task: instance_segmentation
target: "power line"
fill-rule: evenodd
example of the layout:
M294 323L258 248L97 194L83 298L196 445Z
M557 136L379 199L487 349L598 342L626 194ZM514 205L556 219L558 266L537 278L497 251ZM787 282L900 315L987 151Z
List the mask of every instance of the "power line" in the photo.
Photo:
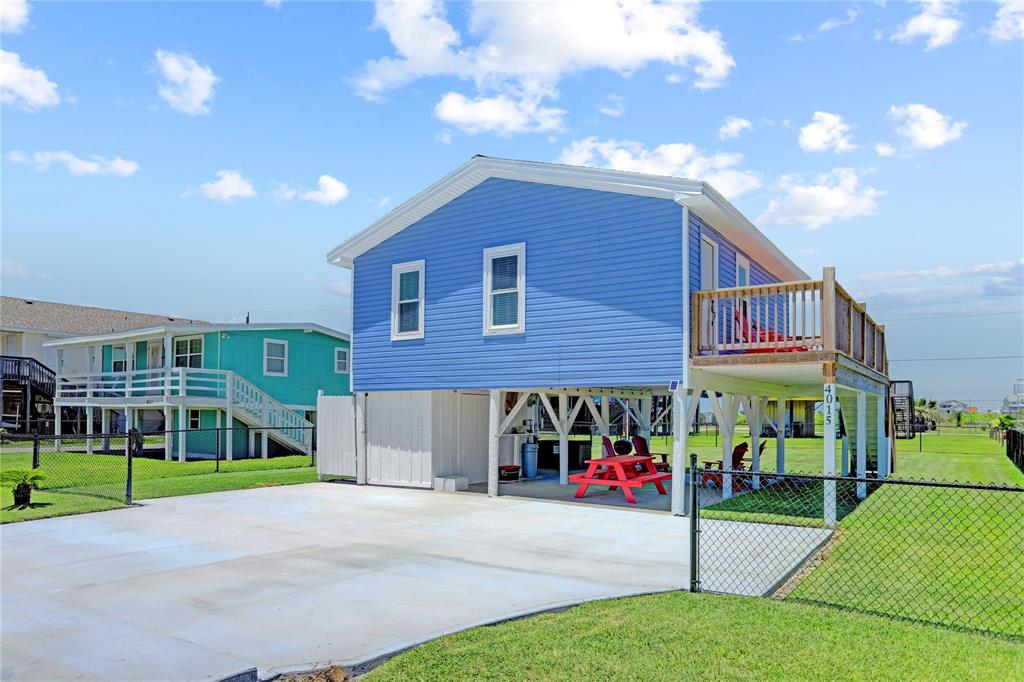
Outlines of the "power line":
M956 319L978 317L998 316L1007 315L1019 315L1024 314L1024 310L1018 310L1016 311L1009 311L982 313L953 314L947 315L926 316L899 318L889 318L884 321L887 323L891 322L904 321L929 320L946 319Z
M1005 356L984 356L962 357L946 357L924 358L894 359L889 362L919 362L942 361L952 361L991 360L1017 359L1024 358L1024 355L1007 355Z

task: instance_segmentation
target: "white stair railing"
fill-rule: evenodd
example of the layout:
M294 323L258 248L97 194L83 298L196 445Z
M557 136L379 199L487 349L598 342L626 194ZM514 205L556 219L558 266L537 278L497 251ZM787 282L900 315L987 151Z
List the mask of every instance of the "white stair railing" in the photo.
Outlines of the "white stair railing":
M280 435L307 454L312 452L312 432L313 424L237 374L232 374L230 391L233 409L240 410L248 415L250 419Z

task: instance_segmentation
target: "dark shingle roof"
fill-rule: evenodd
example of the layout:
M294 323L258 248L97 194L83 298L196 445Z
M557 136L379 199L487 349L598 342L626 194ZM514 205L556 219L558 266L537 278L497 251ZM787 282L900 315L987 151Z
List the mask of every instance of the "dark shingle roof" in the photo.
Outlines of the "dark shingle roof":
M200 324L205 322L184 318L131 312L3 296L0 300L0 327L7 329L28 329L70 334L100 334L168 324Z

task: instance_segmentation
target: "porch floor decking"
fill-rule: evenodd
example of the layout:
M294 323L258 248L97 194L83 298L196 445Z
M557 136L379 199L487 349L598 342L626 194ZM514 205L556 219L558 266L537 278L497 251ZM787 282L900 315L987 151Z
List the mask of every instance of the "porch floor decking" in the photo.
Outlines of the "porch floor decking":
M537 478L499 484L499 496L616 507L640 510L669 512L671 507L671 480L665 480L663 484L668 494L660 495L653 484L649 484L640 489L634 489L634 494L637 500L636 504L628 503L620 489L594 485L590 486L584 498L576 498L577 484L559 485L558 471L541 469ZM703 508L721 501L720 490L701 490L699 505ZM487 493L487 483L471 484L468 491L478 493Z

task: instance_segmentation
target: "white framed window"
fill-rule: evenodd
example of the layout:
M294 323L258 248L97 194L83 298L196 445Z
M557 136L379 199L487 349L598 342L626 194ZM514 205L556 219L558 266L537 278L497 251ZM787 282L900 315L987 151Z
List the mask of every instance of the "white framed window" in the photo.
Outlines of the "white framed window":
M126 347L123 343L117 345L113 345L111 349L111 372L123 372L127 371L127 362Z
M174 339L174 367L202 368L202 364L203 346L203 338L200 334L199 336L182 337Z
M264 376L287 376L288 372L288 342L283 340L264 339Z
M409 262L392 265L392 337L392 341L424 338L424 290L425 260Z
M502 334L513 334L525 332L525 299L526 283L525 242L503 246L484 249L484 316L484 326L483 331L485 335Z
M195 409L190 409L188 412L188 428L191 430L197 430L201 428L201 410Z
M741 254L737 253L736 256L736 287L744 287L750 285L750 264L749 259Z
M335 373L340 374L347 374L349 370L349 352L347 348L337 347L335 349L334 357Z

